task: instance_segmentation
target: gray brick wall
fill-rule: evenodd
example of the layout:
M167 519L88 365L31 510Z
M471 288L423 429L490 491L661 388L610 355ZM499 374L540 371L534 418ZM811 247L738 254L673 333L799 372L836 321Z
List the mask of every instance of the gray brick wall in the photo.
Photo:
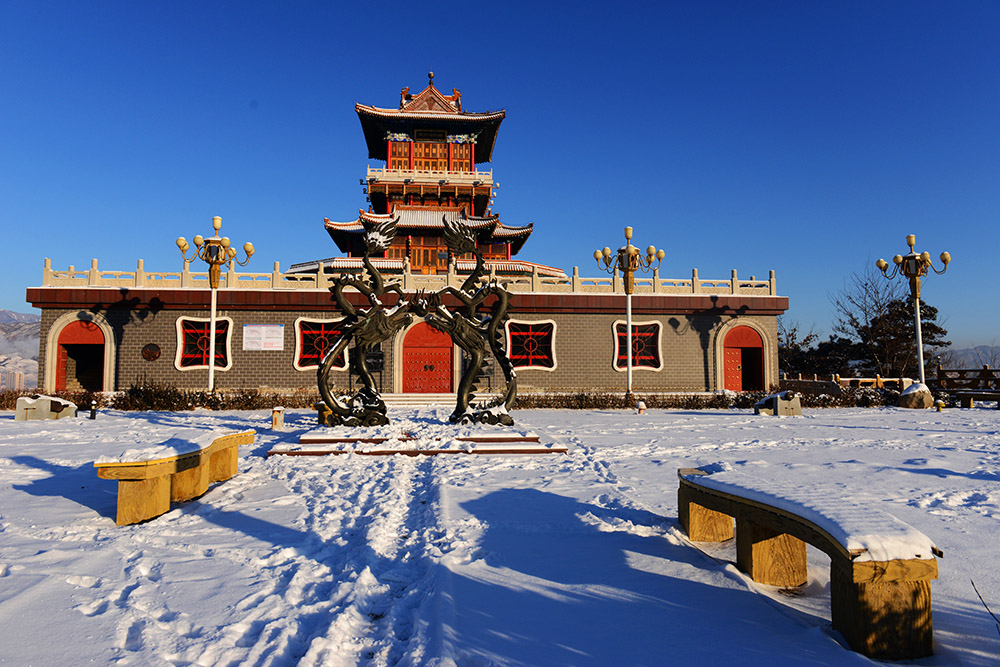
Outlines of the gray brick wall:
M231 370L215 372L216 388L255 388L284 391L315 388L316 371L297 371L293 366L296 318L331 319L338 317L329 311L219 311L219 316L233 319L231 350L233 361ZM554 371L517 369L519 391L621 390L625 385L625 373L613 370L613 321L625 319L623 314L513 314L512 319L523 321L554 320L557 324L555 350L558 368ZM177 348L176 320L180 317L206 318L205 310L183 310L139 311L111 310L103 313L116 333L117 345L116 385L120 390L145 379L193 389L207 386L207 369L178 371L174 364ZM710 315L642 315L635 318L637 322L658 321L661 326L661 353L664 363L661 371L638 369L633 372L634 391L709 391L717 387L716 346L718 330L733 317ZM284 324L284 349L280 351L243 351L243 324ZM776 350L776 318L756 315L739 319L752 322L766 334L765 349ZM48 372L45 363L45 334L56 318L72 310L43 309L39 375ZM393 341L383 342L386 364L382 375L384 392L393 392ZM156 361L143 360L141 350L147 343L156 343L162 352ZM772 378L777 376L777 361L774 354L766 356ZM334 372L337 386L348 387L347 372ZM492 386L503 386L503 377L497 365Z

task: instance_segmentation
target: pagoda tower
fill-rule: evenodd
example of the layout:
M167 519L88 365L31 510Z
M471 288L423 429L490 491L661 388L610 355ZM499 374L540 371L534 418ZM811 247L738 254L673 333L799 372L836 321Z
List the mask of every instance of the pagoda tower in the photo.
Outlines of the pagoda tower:
M490 209L498 184L494 181L492 169L482 170L477 166L491 161L499 126L507 114L503 111L470 112L463 110L460 90L453 89L449 96L436 89L432 71L426 88L414 95L407 86L402 89L397 110L360 104L355 105L367 145L369 158L384 162L386 166L368 167L361 184L370 204L353 220L342 223L324 219L325 229L345 256L321 260L325 270L335 273L360 270L365 224L397 219L395 242L374 264L382 273L444 274L453 261L455 273L469 273L475 265L472 253L453 258L444 239L444 219L459 220L476 231L478 246L490 270L497 275L526 275L535 272L545 276L566 277L560 269L514 259L532 232L532 223L522 226L504 225ZM293 265L292 272L318 271L319 261Z

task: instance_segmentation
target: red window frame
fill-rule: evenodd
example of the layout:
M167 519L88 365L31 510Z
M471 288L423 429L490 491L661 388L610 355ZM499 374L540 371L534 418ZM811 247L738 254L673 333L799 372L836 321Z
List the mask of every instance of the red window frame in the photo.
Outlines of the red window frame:
M531 368L553 370L556 366L554 343L556 325L553 321L526 322L508 321L506 325L508 336L508 355L514 368Z
M295 368L299 370L317 369L327 352L336 342L343 330L342 325L344 319L324 321L319 320L299 319L296 323L296 347ZM340 353L334 363L334 369L341 370L347 370L347 355L345 350Z
M208 368L209 342L209 333L210 321L185 318L179 318L178 329L180 335L177 365L180 369ZM216 369L227 369L230 364L228 344L231 327L231 321L226 318L217 318L215 328L215 355L214 364Z
M660 323L656 322L639 324L632 323L632 368L662 369L662 359L660 347ZM627 370L627 331L625 322L615 322L615 334L617 338L616 346L615 369L622 371Z

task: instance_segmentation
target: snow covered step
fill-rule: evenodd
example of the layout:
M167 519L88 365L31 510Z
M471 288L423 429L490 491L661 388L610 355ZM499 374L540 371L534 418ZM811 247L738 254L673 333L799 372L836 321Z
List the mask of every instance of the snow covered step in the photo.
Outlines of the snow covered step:
M852 649L874 658L901 660L927 656L933 653L930 581L938 576L936 556L943 555L925 535L891 515L819 487L791 486L732 470L679 469L678 508L680 523L693 541L722 541L733 538L733 517L736 525L737 566L756 582L789 588L806 583L806 542L827 553L831 559L831 602L834 629L842 633Z
M415 393L402 393L394 394L393 393L380 395L387 406L429 406L433 405L444 406L455 406L457 401L457 395L453 393L429 393L425 394ZM496 394L484 393L476 393L475 401L478 402L486 401L496 397Z

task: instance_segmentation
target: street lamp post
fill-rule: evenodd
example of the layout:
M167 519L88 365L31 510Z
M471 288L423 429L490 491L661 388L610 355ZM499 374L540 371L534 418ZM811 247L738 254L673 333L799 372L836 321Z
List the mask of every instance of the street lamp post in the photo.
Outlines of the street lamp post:
M197 234L193 240L196 247L192 256L188 259L187 252L190 246L184 237L180 237L175 241L186 264L198 257L209 265L209 282L211 290L211 302L210 311L208 365L209 371L208 390L214 393L214 374L215 364L217 293L221 275L221 267L225 265L231 272L234 262L241 266L247 265L254 252L254 246L248 241L243 247L246 257L243 261L237 259L237 251L232 247L229 237L219 237L222 219L217 215L213 219L214 236L206 239Z
M632 369L633 363L632 340L631 296L634 291L634 274L637 270L650 271L658 267L665 256L665 252L650 245L646 250L646 255L642 256L639 249L631 244L633 233L632 227L624 227L626 245L619 248L615 255L609 247L594 251L593 255L600 268L613 275L619 270L622 274L626 299L627 358L626 378L627 386L626 401L631 402L633 398L632 389Z
M914 311L920 383L925 385L925 371L924 367L920 311L920 297L921 277L925 276L932 270L939 275L945 273L951 258L949 252L942 252L940 257L943 267L940 271L932 264L930 252L916 253L914 249L915 241L915 235L911 234L905 238L910 250L906 256L898 255L893 257L894 266L890 270L888 261L880 258L876 263L877 267L888 280L902 275L909 279L910 291L914 301Z

